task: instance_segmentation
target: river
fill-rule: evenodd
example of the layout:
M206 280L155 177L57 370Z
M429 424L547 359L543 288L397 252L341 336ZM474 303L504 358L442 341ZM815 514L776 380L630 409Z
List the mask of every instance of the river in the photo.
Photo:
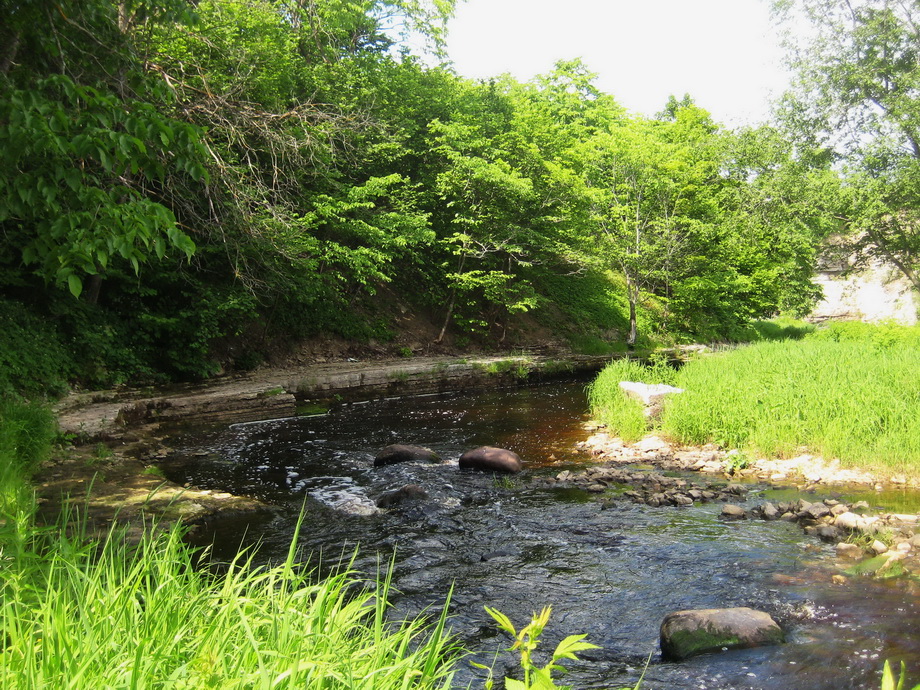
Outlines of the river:
M567 634L583 633L601 648L583 653L580 662L569 662L565 683L577 688L618 688L635 683L649 654L653 654L643 689L829 690L877 688L884 659L906 660L914 683L920 682L920 589L915 582L852 578L842 585L832 583L836 562L832 546L806 536L795 523L758 521L724 522L718 518L721 504L653 508L632 503L611 487L605 494L532 484L529 478L583 467L592 460L573 449L584 438L587 415L583 381L474 394L409 397L338 406L324 415L177 432L171 443L178 451L164 467L171 480L258 497L282 507L273 517L218 519L195 537L202 543L213 543L215 556L228 559L240 545L257 545L257 561L270 561L286 554L301 507L306 510L299 546L303 555L324 570L357 554L354 567L371 575L393 559L396 615L438 611L452 585L451 626L477 662L496 665L496 675L514 670L514 657L500 651L509 645L482 608L487 605L505 612L518 626L546 604L554 607L543 645L550 649ZM660 619L676 609L748 606L770 612L787 631L787 645L706 655L680 663L662 662L656 648ZM513 449L525 460L525 473L511 477L459 471L455 462L462 452L483 444ZM444 464L405 464L373 468L376 451L396 442L430 447L444 458ZM335 506L368 505L382 493L408 484L421 485L428 497L370 515L350 515ZM463 662L458 682L483 687L477 672ZM770 488L754 486L747 500L756 504ZM920 510L920 496L902 494L901 500Z

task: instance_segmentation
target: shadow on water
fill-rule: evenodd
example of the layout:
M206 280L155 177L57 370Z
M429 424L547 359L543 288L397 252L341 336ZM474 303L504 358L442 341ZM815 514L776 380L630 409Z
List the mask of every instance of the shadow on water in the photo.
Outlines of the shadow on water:
M856 579L832 585L833 549L809 538L791 523L749 521L728 523L718 520L719 504L658 508L635 505L610 493L605 497L574 489L531 485L529 477L591 462L571 449L585 434L586 406L583 384L558 384L469 396L427 396L343 406L323 416L249 424L174 439L180 451L165 469L173 480L260 497L284 508L272 519L220 520L199 536L226 559L242 544L260 543L257 559L270 560L286 553L300 508L307 507L299 548L325 568L356 555L355 567L372 575L393 556L397 615L412 615L440 607L453 583L452 626L479 662L489 663L507 644L483 610L484 604L500 609L520 625L544 605L554 606L545 644L550 649L566 634L583 633L603 648L586 652L582 662L570 663L566 683L578 688L615 688L634 683L648 654L656 650L659 621L670 611L689 608L750 606L771 612L787 630L791 641L784 646L702 656L679 664L664 663L655 655L643 688L782 689L878 688L880 668L885 658L904 659L920 682L920 638L917 587L910 583ZM458 471L456 462L462 451L483 444L503 446L522 455L528 470L513 478ZM442 455L443 464L402 464L373 469L373 457L382 446L397 442L428 446ZM349 515L344 510L371 509L379 494L408 484L422 485L428 497L369 515ZM465 665L459 674L460 686L482 684ZM497 655L496 673L513 668L512 656Z

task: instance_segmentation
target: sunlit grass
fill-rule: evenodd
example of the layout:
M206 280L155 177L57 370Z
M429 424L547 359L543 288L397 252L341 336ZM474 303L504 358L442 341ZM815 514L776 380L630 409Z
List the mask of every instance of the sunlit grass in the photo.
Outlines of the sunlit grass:
M686 391L667 400L659 430L681 443L696 444L717 443L723 446L747 449L768 456L788 456L804 452L840 459L843 465L864 467L885 473L920 472L920 328L847 324L817 331L800 341L764 342L691 361L670 379L649 373L643 379L636 363L628 366L615 362L597 378L590 395L593 411L603 421L618 420L610 427L628 440L641 435L643 428L638 404L626 399L618 388L619 380L640 380L652 383L671 383Z
M199 566L199 555L183 542L181 527L162 533L147 532L138 543L127 542L117 530L100 542L82 538L78 516L62 516L59 524L40 526L35 521L35 499L25 478L50 446L50 416L37 407L6 401L0 421L0 458L3 462L0 523L0 689L119 688L367 688L449 688L459 651L445 630L445 613L430 620L389 620L390 579L384 574L371 584L347 570L319 580L297 563L295 534L285 562L272 567L256 567L244 555L237 558L218 576Z
M343 572L317 581L296 566L293 547L284 564L258 569L242 557L218 577L196 568L193 553L181 540L181 531L176 528L166 534L144 536L138 545L128 544L115 533L96 546L62 537L60 531L32 541L38 548L28 552L5 545L0 580L4 597L0 633L7 643L0 652L0 688L97 688L102 687L245 688L448 688L457 651L444 631L444 614L431 623L418 620L388 623L389 581L385 576L367 590L354 573Z
M633 359L620 359L612 362L604 368L588 388L589 404L596 419L606 425L609 431L628 442L636 441L645 434L647 422L640 403L626 396L619 386L620 381L629 381L647 383L673 383L676 371L663 362L650 366Z

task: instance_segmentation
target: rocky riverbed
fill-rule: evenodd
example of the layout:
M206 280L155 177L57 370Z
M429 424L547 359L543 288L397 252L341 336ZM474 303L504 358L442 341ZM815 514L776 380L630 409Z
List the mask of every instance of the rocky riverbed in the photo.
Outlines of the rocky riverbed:
M820 458L805 454L789 459L763 459L742 463L738 451L725 451L713 445L702 447L677 447L656 436L648 436L636 443L630 444L590 426L594 433L579 446L603 463L576 473L564 471L551 478L542 478L538 481L582 486L589 492L603 493L612 485L624 486L622 495L635 502L651 506L682 506L700 502L720 501L725 503L720 516L727 520L759 519L788 521L800 524L805 534L835 544L838 557L845 560L864 560L860 565L847 564L843 566L852 574L866 574L884 577L906 573L920 575L920 513L870 513L870 505L865 500L851 503L833 498L776 502L764 501L752 506L739 505L755 486L746 482L792 485L805 492L815 493L835 487L868 486L879 490L883 488L882 478L858 469L842 469L837 461L827 462ZM697 480L668 476L659 471L637 471L634 467L643 463L666 472L699 472L709 478ZM888 479L892 485L916 488L918 479L896 476Z

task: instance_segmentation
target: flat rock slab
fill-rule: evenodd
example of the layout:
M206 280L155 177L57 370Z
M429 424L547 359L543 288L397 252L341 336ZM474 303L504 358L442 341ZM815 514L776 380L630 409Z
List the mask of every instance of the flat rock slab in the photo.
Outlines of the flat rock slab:
M648 384L636 382L621 381L618 386L629 396L641 401L644 405L648 406L657 405L666 395L685 392L682 389L664 384Z
M696 655L728 649L780 644L786 640L782 630L769 614L746 607L721 609L685 610L669 614L663 620L660 631L660 640L662 655L665 659L682 660Z

